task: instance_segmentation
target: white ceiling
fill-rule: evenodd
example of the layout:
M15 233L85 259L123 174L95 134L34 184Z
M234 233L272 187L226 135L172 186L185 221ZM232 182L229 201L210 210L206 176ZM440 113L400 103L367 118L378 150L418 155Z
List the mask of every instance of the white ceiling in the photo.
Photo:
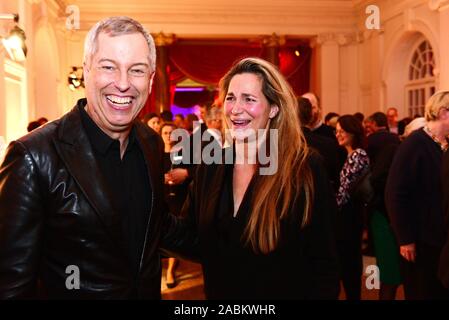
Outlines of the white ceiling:
M181 36L213 36L225 34L229 36L242 36L258 34L292 34L304 36L317 34L326 30L334 30L338 32L347 32L352 30L356 24L355 9L360 2L365 0L207 0L78 0L54 0L63 8L67 5L75 5L79 7L81 18L81 29L87 30L97 21L107 16L126 15L134 18L141 22L153 32L174 33Z

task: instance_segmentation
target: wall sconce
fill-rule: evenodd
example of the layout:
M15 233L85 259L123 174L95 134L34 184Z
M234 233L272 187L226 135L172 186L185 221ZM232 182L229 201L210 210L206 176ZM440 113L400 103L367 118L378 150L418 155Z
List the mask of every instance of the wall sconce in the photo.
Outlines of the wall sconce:
M27 52L27 49L25 41L26 39L25 33L17 24L19 21L19 14L0 14L0 20L13 20L16 24L10 32L9 37L2 37L2 41L3 45L8 53L8 54L12 60L20 62L25 60Z
M69 88L73 91L81 87L83 88L85 87L84 85L83 68L81 67L72 66L72 70L69 74L68 79L68 84Z

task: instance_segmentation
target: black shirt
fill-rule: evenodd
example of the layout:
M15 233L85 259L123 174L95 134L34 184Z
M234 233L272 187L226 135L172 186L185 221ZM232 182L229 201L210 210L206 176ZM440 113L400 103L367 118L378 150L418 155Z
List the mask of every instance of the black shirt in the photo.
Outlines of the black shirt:
M389 173L386 186L385 200L389 217L397 238L399 245L404 245L412 243L423 243L430 246L441 247L444 242L444 228L442 182L442 162L443 152L438 144L432 140L422 128L414 132L401 143L396 152Z
M120 157L120 142L111 138L100 129L90 117L81 105L80 108L82 122L93 149L95 159L106 182L110 187L109 191L112 209L116 211L122 222L122 230L132 269L136 276L139 269L140 258L142 251L151 203L151 187L144 157L136 137L134 128L130 131L128 144L122 160Z

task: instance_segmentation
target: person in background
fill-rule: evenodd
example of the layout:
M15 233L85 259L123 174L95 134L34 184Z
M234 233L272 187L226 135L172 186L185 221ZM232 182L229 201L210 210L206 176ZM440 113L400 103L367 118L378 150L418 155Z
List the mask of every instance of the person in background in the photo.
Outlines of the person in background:
M347 300L361 300L361 281L363 264L361 247L362 247L363 220L364 204L353 199L352 192L358 181L369 169L369 158L365 150L365 137L363 128L361 122L351 115L342 115L337 122L336 135L339 145L343 147L347 150L347 158L341 171L340 176L340 185L336 197L339 210L337 217L337 246L339 255L340 269L340 274Z
M158 134L160 134L161 124L161 118L155 113L149 113L145 115L143 121L146 125L152 129Z
M387 118L385 114L381 112L376 112L367 118L373 131L367 138L367 153L370 159L371 171L371 176L370 181L375 195L369 204L367 221L368 233L374 246L374 251L380 274L380 283L379 300L394 300L398 286L402 283L402 279L400 271L400 259L399 248L390 224L388 217L384 199L385 187L390 167L397 149L400 143L398 135L389 132Z
M442 188L443 194L443 202L444 224L444 228L446 235L445 243L441 252L439 264L438 269L438 275L439 279L445 288L449 291L449 152L445 152L443 156L442 173L442 180L443 184Z
M165 186L164 191L165 195L165 199L172 214L179 216L181 212L182 206L186 198L190 179L185 179L181 180L176 178L176 170L183 170L182 166L173 164L171 152L176 141L171 140L170 137L173 131L178 128L172 123L167 122L162 125L161 130L161 134L164 144L164 152L163 165ZM166 274L166 284L169 289L176 287L178 283L176 276L176 270L179 263L179 259L172 257L168 257L168 264Z
M314 133L328 137L335 140L335 132L334 128L327 125L323 123L322 116L322 109L318 98L313 92L307 92L301 96L309 100L312 105L312 112L311 129Z
M160 113L161 125L161 126L165 123L169 123L173 122L173 116L172 112L168 110L165 110Z
M403 140L408 137L411 133L419 129L423 128L426 124L426 119L423 117L419 117L410 121L404 128L402 136L400 136L401 140Z
M206 145L212 142L217 144L221 148L223 144L223 129L222 122L223 118L222 113L222 109L214 105L207 109L205 116L205 121L207 128L206 132L203 135L203 139L206 139L205 145Z
M390 169L386 186L385 199L389 218L400 248L405 297L407 300L438 299L447 298L447 292L437 277L437 272L440 254L445 241L445 236L442 185L442 158L448 147L447 135L449 134L449 91L438 91L426 102L425 111L426 125L410 134L399 146Z
M398 134L400 137L404 135L405 129L408 124L413 120L411 117L406 117L398 121Z
M308 145L318 151L318 152L323 158L325 167L332 186L335 191L338 189L339 181L339 176L341 168L339 165L338 156L339 154L338 145L336 141L325 136L316 134L310 129L312 117L312 106L309 100L301 96L298 100L299 119L304 136Z
M354 117L362 123L363 123L363 122L365 118L364 114L360 112L356 112L355 114L354 112Z
M27 126L27 132L30 132L40 127L42 125L37 121L31 121Z
M181 114L176 114L173 121L174 125L178 128L184 128L184 116Z
M396 108L392 107L391 107L387 109L386 114L388 121L388 123L389 131L396 134L399 134L398 129L398 111Z
M41 124L39 125L43 125L46 124L48 121L48 119L44 117L40 117L37 121Z
M334 112L330 112L325 116L324 121L324 123L329 126L333 127L335 129L338 118L340 115Z

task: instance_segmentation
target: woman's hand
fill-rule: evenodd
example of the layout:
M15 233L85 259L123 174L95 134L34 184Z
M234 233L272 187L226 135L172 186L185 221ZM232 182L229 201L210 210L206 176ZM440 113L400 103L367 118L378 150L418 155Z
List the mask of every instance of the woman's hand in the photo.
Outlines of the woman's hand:
M409 262L415 262L416 256L416 248L415 243L411 243L409 244L400 246L400 254Z
M180 168L176 168L168 172L165 176L165 180L167 184L174 184L177 185L183 183L188 177L188 173L187 169Z

